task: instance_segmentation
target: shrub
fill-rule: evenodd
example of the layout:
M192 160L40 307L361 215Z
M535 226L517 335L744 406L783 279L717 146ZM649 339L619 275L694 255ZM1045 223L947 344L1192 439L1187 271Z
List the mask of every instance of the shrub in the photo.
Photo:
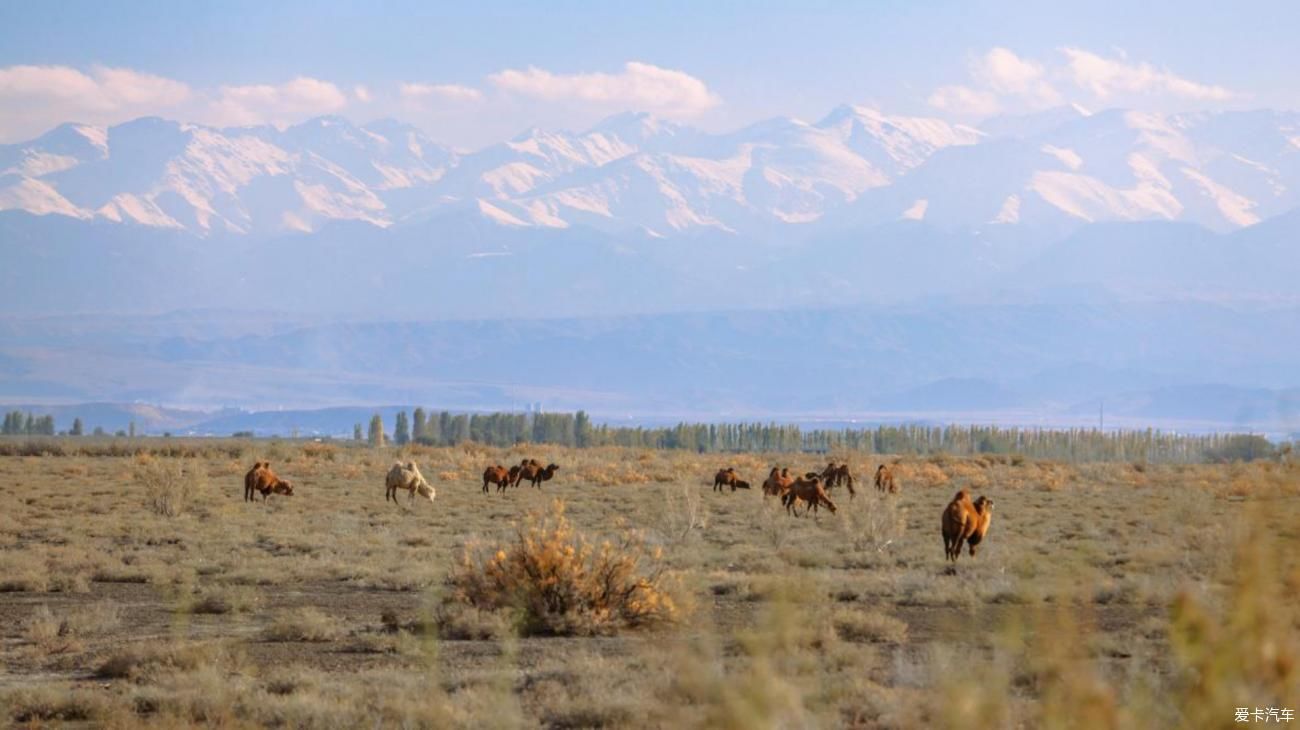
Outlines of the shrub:
M639 532L621 528L616 542L592 543L574 529L565 516L564 501L556 499L548 512L532 512L517 529L513 540L488 551L475 544L467 545L460 565L447 580L452 590L449 600L489 611L510 610L516 612L517 628L522 635L558 635L599 634L675 620L680 609L665 587L660 549L648 550Z
M144 487L148 504L157 514L168 517L176 517L184 512L189 495L190 490L198 486L205 477L202 472L196 469L186 469L180 462L155 460L146 456L138 461L135 471L136 480Z
M839 637L846 641L864 643L885 643L902 644L907 640L908 626L905 622L881 612L846 609L835 613L834 626Z
M251 589L240 586L225 586L202 590L182 603L181 608L195 614L215 614L242 613L252 610L258 602L258 595Z
M335 618L309 607L281 613L272 624L263 631L263 638L268 641L291 642L324 642L336 640L344 633Z

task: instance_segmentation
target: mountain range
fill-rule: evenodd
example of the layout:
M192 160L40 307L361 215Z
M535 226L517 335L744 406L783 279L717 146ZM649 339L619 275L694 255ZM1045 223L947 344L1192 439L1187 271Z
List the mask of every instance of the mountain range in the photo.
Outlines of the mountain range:
M145 402L187 408L318 408L405 403L461 410L508 409L539 401L554 409L585 409L600 417L653 419L914 417L1028 423L1084 423L1105 399L1109 422L1295 432L1300 343L1300 113L1267 111L1170 114L1066 107L971 127L842 105L814 124L782 117L719 135L638 113L616 115L583 132L533 130L477 151L453 150L394 120L358 126L333 116L292 126L217 129L149 117L105 129L67 123L30 142L0 147L0 403ZM288 421L223 413L218 429ZM208 414L159 420L160 427L196 427Z
M777 239L824 230L916 219L949 228L1073 226L1088 222L1167 221L1192 223L1223 233L1300 207L1300 113L1266 111L1160 114L1112 109L1094 114L1069 106L1027 117L994 119L978 129L929 118L889 115L870 108L845 104L815 123L778 117L725 134L707 133L641 113L618 114L583 132L529 130L512 139L469 153L441 145L413 127L389 119L358 126L338 117L322 117L282 129L268 126L219 129L149 117L106 128L67 123L29 142L0 146L0 209L208 234L224 232L265 235L319 230L331 221L360 221L379 227L411 225L448 215L467 215L502 226L559 229L578 227L658 238L713 232Z

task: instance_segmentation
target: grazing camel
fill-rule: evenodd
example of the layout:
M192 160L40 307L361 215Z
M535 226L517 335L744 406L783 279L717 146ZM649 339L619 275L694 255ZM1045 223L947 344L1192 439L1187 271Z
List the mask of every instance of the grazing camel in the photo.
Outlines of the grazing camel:
M488 487L489 483L497 485L498 491L502 491L510 483L511 477L511 473L500 465L487 466L483 474L483 482L482 489L483 493L488 493L489 489Z
M538 461L532 460L526 460L520 464L520 471L518 479L516 483L520 481L529 481L533 487L540 488L541 483L550 480L561 467L553 463L549 464L543 469Z
M941 527L945 548L946 559L955 562L959 556L962 544L974 533L979 524L981 516L972 503L967 489L960 489L942 513Z
M723 491L723 487L730 487L733 492L740 488L749 489L748 483L740 479L734 468L728 467L717 472L713 487L715 491ZM739 486L744 483L743 487Z
M820 475L825 482L825 486L828 490L842 484L846 486L852 499L857 495L854 488L855 481L850 471L847 463L837 465L833 460Z
M893 493L897 492L897 488L893 473L885 464L880 464L876 472L874 481L877 491Z
M777 467L773 467L767 479L762 486L764 497L771 496L783 497L794 482L793 478L789 476L788 468L782 468L779 471Z
M244 486L244 501L253 501L256 488L256 478L258 473L262 470L269 469L269 462L257 461L253 466L246 474Z
M408 502L413 502L417 492L431 502L435 499L435 489L428 484L413 461L409 461L404 464L396 461L386 476L386 501L391 498L394 503L398 504L396 493L400 488L409 492Z
M974 529L967 539L970 556L975 557L977 547L983 540L987 533L991 523L993 508L993 500L986 497L981 496L974 501L973 506L978 514L978 521Z
M293 496L293 487L288 481L280 479L270 468L269 462L257 462L250 471L246 474L244 495L245 501L255 501L255 493L260 492L265 502L271 493L287 496Z
M820 506L825 506L834 514L837 510L835 504L828 498L819 475L813 475L795 479L782 497L782 501L789 514L798 515L796 507L797 502L805 503L805 515L809 508L816 513Z

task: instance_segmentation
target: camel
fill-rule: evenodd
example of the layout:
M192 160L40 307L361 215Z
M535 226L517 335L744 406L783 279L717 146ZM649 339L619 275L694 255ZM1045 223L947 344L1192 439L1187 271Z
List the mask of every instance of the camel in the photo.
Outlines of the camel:
M520 472L516 482L527 480L536 488L540 488L541 483L550 480L560 468L557 464L552 463L543 468L539 465L541 464L535 460L525 460L520 465Z
M487 466L483 474L483 482L482 489L483 493L488 493L488 487L489 483L497 485L498 491L502 491L510 482L512 474L500 465Z
M876 472L874 481L877 491L893 493L897 492L897 486L892 471L884 464L880 464Z
M398 504L396 493L400 488L409 492L408 502L413 502L417 492L431 502L435 499L435 491L432 486L428 484L413 461L409 461L404 464L396 461L386 476L386 501L391 498L394 503Z
M970 500L969 492L965 489L960 489L942 513L941 526L944 542L946 559L956 562L962 545L976 530L982 517Z
M783 468L779 470L777 467L773 467L767 479L762 486L764 496L774 496L783 497L795 480L789 476L788 468Z
M265 502L272 493L288 496L293 496L293 487L288 481L280 479L270 468L269 462L257 462L251 470L246 474L244 495L245 501L255 501L254 492L260 492Z
M796 503L801 501L805 503L805 515L809 508L816 513L820 506L825 506L834 514L837 510L835 504L829 499L823 486L820 476L813 473L811 475L795 479L782 497L782 501L789 513L797 515Z
M974 501L973 506L979 516L978 522L974 529L967 539L970 556L975 558L977 546L982 542L990 527L993 509L993 500L986 497L981 496Z
M851 498L857 496L854 487L855 481L850 471L847 463L838 465L832 460L819 476L825 481L825 486L828 490L842 484L847 486Z
M716 472L714 484L714 491L723 491L723 487L729 486L733 492L740 488L749 489L748 483L740 479L734 468L729 467ZM744 483L743 487L739 486Z

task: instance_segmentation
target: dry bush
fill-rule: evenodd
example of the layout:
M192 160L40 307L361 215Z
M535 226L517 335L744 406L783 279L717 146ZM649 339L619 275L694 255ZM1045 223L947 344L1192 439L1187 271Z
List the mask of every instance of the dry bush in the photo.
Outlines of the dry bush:
M841 639L852 642L869 643L883 643L902 644L906 641L908 633L908 625L903 621L878 611L855 609L842 609L834 615L833 622L837 633Z
M923 488L934 487L946 484L950 481L947 473L938 465L931 463L902 462L890 466L896 481L901 488L906 489L913 486Z
M185 601L181 607L185 611L196 614L213 614L244 613L252 610L259 602L259 597L254 590L245 586L223 586L202 589Z
M122 649L105 658L96 669L95 676L102 679L127 679L138 682L155 682L169 673L194 671L205 666L226 670L238 669L243 663L243 657L233 653L220 643L209 642L205 643L170 643L166 644L144 643Z
M83 648L72 625L65 619L56 618L47 606L41 605L25 623L23 637L43 655L59 654L77 651Z
M8 719L15 723L39 728L46 723L88 723L99 720L108 714L109 699L97 694L66 688L40 686L14 690L0 697L0 705L7 709Z
M138 459L134 474L136 481L144 488L148 504L155 513L168 517L176 517L183 513L191 497L191 490L202 489L206 484L206 478L201 469L171 460L157 460L145 455Z
M685 541L693 534L705 530L708 526L709 514L699 487L689 482L668 486L663 492L664 498L660 509L655 512L657 531L661 533L667 542L676 544Z
M313 442L304 444L302 448L302 454L306 459L313 460L336 461L339 449L338 447L331 444Z
M324 642L333 641L341 637L344 632L336 619L314 608L307 607L290 611L281 611L271 624L264 629L262 636L265 641L292 642Z
M1174 601L1170 633L1172 646L1182 668L1178 685L1182 727L1218 727L1227 723L1221 716L1228 709L1248 704L1271 707L1288 707L1300 693L1300 609L1293 598L1300 589L1300 568L1294 567L1280 578L1277 546L1265 535L1244 536L1238 547L1233 568L1233 578L1222 610L1211 610L1204 601L1184 591Z
M481 545L467 544L460 564L448 579L454 601L489 611L514 610L519 632L524 635L584 635L613 633L618 630L675 621L682 612L666 586L659 550L648 550L639 532L620 528L616 542L591 543L568 523L563 500L555 500L548 512L532 512L517 529L513 540L486 551Z
M836 529L843 533L844 540L857 552L867 551L880 553L891 547L905 535L907 523L907 509L896 495L883 495L867 494L863 499L850 501L837 515L841 518L835 522Z

